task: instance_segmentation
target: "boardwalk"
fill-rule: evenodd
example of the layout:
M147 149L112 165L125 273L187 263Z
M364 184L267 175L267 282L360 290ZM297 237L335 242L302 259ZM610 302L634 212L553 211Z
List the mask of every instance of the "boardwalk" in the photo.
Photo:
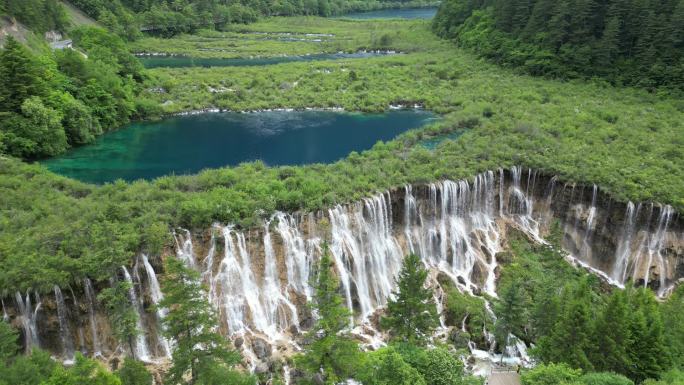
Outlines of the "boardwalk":
M515 372L495 372L491 373L487 382L485 383L488 385L520 385L520 379L519 375Z

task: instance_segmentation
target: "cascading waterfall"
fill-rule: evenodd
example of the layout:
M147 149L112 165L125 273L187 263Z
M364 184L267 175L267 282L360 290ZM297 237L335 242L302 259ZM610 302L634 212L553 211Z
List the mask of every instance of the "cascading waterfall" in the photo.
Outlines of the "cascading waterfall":
M87 353L85 339L85 334L82 325L80 321L80 315L77 311L74 315L76 324L77 324L78 346L81 353ZM73 288L69 287L69 291L70 291L74 309L80 309L80 305L79 305L77 297L74 292Z
M660 272L659 279L660 277L659 294L661 294L667 290L665 279L666 273L668 268L667 263L662 254L663 242L664 242L668 227L674 211L671 206L664 206L660 208L660 212L657 224L656 231L650 235L645 243L646 248L645 252L648 258L648 262L646 266L644 280L644 286L647 286L649 282L652 264L655 262Z
M300 232L299 225L294 217L278 211L273 217L276 222L276 230L280 236L284 245L285 261L287 272L287 282L288 288L303 295L309 300L313 291L309 284L310 272L314 250L318 249L320 240L317 238L310 239L306 241ZM312 224L313 220L308 222Z
M151 298L155 306L158 305L163 298L163 294L159 285L156 274L150 263L146 254L142 254L141 257L144 268L147 275L147 280ZM171 357L171 349L169 341L163 335L161 331L161 322L165 317L167 313L167 310L163 308L156 308L156 315L158 326L157 341L162 350L163 354L167 357Z
M186 265L193 268L195 267L195 262L192 238L190 231L183 229L184 235L178 234L174 232L174 238L176 242L177 250L177 254L178 258L185 262Z
M1 304L2 304L3 314L3 321L5 322L9 322L9 316L6 310L6 309L5 305L4 300L0 300Z
M261 293L263 300L268 324L271 325L268 329L275 329L279 332L284 331L290 324L298 328L299 323L297 310L295 306L287 297L281 288L276 261L276 258L269 229L270 222L266 223L264 231L264 252L265 256L264 267L264 275Z
M91 336L93 348L93 356L98 357L102 356L100 340L98 333L98 328L96 318L96 296L90 279L86 278L84 281L85 295L87 304L89 320L91 332Z
M543 186L537 171L513 167L508 173L502 169L477 175L472 181L441 181L426 185L408 185L346 205L338 205L322 212L305 214L276 212L261 227L245 232L231 226L213 226L207 254L195 255L202 247L194 247L192 234L186 229L175 234L177 257L199 272L209 288L208 299L219 312L222 331L235 340L242 336L242 351L254 368L257 357L254 339L264 340L282 352L291 346L297 349L293 336L310 327L314 317L305 305L313 297L312 272L326 245L334 263L346 303L353 313L349 323L357 326L352 332L366 339L365 346L380 347L383 335L374 329L375 312L385 305L395 287L395 279L406 254L417 253L430 272L428 285L435 288L435 297L441 313L442 292L439 283L446 276L462 291L477 295L483 292L496 297L497 255L504 247L508 226L517 229L536 242L545 243L541 235L557 217L564 226L564 244L579 264L617 283L632 279L649 286L656 274L659 294L674 284L671 278L677 270L670 248L674 234L669 229L675 212L670 206L652 207L650 215L641 205L627 204L623 223L617 226L607 220L609 208L599 205L599 188L592 185L591 200L584 202L584 190L574 185L556 186L556 177ZM155 273L146 256L142 254L132 275L122 266L124 279L134 285L129 292L129 300L139 314L138 328L158 322L166 315L162 308L155 314L145 314L140 300L145 292L156 305L163 298ZM28 293L25 299L18 292L15 296L25 333L27 347L39 345L34 322L41 302L33 311ZM104 337L97 335L96 299L92 284L86 279L85 292L95 355L102 350ZM617 240L600 245L615 244L615 251L611 250L612 262L593 257L606 230L615 230ZM149 361L151 354L145 334L140 334L134 346L136 357ZM525 345L512 335L509 353L525 360ZM493 353L468 344L473 354L491 358ZM168 345L157 335L158 351L168 354ZM491 348L495 346L491 332L483 330ZM145 331L153 342L155 332Z
M124 265L121 268L124 274L125 281L129 283L130 287L128 292L129 300L137 313L137 322L136 327L139 332L136 338L135 349L135 358L145 362L150 362L150 354L142 321L143 313L138 298L133 280L128 270Z
M54 286L54 291L56 300L58 317L60 330L60 335L62 342L63 356L67 360L64 362L73 362L74 356L74 346L69 324L69 317L67 313L67 309L63 295L61 290L58 286Z
M351 322L362 324L380 307L384 306L391 294L403 257L410 252L419 253L428 269L447 274L461 290L472 293L481 290L494 297L497 266L496 254L501 251L505 225L512 225L539 243L546 243L541 236L541 229L553 216L549 214L556 192L556 178L552 178L546 186L539 187L539 174L533 170L514 167L510 170L510 180L505 180L505 171L479 173L472 181L444 181L433 183L420 190L407 184L401 192L379 194L350 205L338 205L326 211L330 226L327 235L310 229L315 220L312 213L305 224L291 214L275 213L263 228L263 271L253 264L245 243L245 235L230 226L222 228L226 252L215 275L213 271L213 245L206 259L204 277L211 277L211 299L219 308L231 334L255 333L271 340L279 338L287 326L298 326L297 310L293 296L302 296L309 300L313 289L309 286L312 263L320 256L323 240L327 240L347 305L355 314ZM580 221L587 221L580 241L591 248L592 233L599 219L598 186L592 186L592 197L587 214L582 218L572 212L565 222L577 227ZM660 249L661 230L643 243L643 250ZM395 217L392 212L393 201L399 201L402 214ZM180 255L191 249L190 237L186 235ZM571 201L580 195L573 186L569 193ZM286 282L281 282L279 266L286 271ZM274 235L282 243L276 254ZM628 254L623 265L633 266ZM542 189L543 199L534 200ZM544 212L535 211L537 206L543 206ZM601 272L585 262L585 267ZM521 347L511 347L522 354ZM653 253L654 262L661 259Z
M30 294L27 292L24 300L20 293L16 291L15 296L16 303L19 311L21 324L24 331L24 345L26 353L30 353L33 347L40 348L40 343L36 323L37 314L41 308L42 303L36 293L36 300L37 304L34 310L32 306Z

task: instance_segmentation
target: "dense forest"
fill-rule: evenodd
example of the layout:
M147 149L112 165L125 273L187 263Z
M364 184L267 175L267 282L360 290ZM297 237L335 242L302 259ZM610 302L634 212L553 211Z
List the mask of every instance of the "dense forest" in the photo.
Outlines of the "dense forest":
M558 78L599 77L618 85L633 85L651 89L666 87L681 91L684 84L684 2L680 0L653 1L637 0L558 0L446 0L433 21L433 30L439 35L455 39L461 46L470 48L496 63L520 69L531 74Z
M72 0L73 4L78 6L92 17L128 39L134 39L140 36L139 29L163 36L170 36L180 33L189 33L201 28L221 28L232 23L251 23L261 16L317 15L324 16L338 15L353 11L400 7L412 7L433 5L437 3L429 0L413 0L409 1L397 0L372 1L352 0L289 0L275 1L253 0L183 0L179 1L159 0Z
M129 53L120 38L96 27L82 27L71 31L71 35L82 51L69 49L52 51L32 52L10 36L0 54L0 145L6 154L27 159L57 155L72 146L88 143L94 140L95 136L124 124L133 116L144 114L144 106L137 104L134 99L144 75L140 63Z
M5 14L15 18L28 27L39 32L44 32L53 30L60 31L65 31L69 26L70 22L64 8L61 3L57 0L0 0L0 15Z

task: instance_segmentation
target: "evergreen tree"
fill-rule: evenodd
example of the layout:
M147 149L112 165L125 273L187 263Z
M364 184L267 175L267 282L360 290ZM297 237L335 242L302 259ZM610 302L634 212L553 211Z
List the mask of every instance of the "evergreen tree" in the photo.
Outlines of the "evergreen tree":
M40 66L28 51L15 39L11 36L8 36L5 43L4 48L0 53L0 111L21 112L21 107L24 101L32 96L44 97L47 93L47 89Z
M390 332L393 337L403 342L407 342L424 345L438 324L438 315L431 290L424 287L428 272L423 266L421 258L414 254L410 254L404 258L403 265L397 280L397 291L392 293L393 297L387 304L387 314L381 321L381 325Z
M237 375L232 369L241 359L239 354L228 347L225 339L215 331L218 322L202 288L198 273L185 267L179 259L167 258L165 262L166 273L162 283L164 298L158 305L169 310L163 321L163 333L175 341L172 354L173 364L166 376L167 383L172 385L181 384L207 384L214 383L217 372L231 376L239 383L249 384L254 379Z
M616 60L620 52L620 35L621 21L616 15L608 19L598 47L597 58L597 64L601 67L599 68L604 73L609 72L610 68L609 68Z
M520 286L516 281L510 285L501 289L501 299L496 305L495 312L498 316L495 324L494 331L495 336L498 346L503 350L508 344L508 339L509 335L522 332L524 324L525 314L525 298Z
M661 305L660 309L665 327L664 329L673 363L677 366L684 367L684 310L684 285L680 285L678 289L671 295L666 302Z
M629 306L625 292L621 290L614 290L609 298L606 306L598 318L595 329L594 336L594 340L596 344L595 354L592 360L596 370L624 374L628 374L629 370L632 365L628 350L632 344L629 323L630 325L630 313Z
M316 321L308 336L314 341L305 348L305 354L295 357L296 367L305 373L305 383L315 383L336 384L355 375L360 358L360 351L357 343L351 339L345 329L349 326L350 311L345 307L343 299L339 292L339 283L334 273L333 264L328 252L327 246L323 246L323 253L316 269L315 290L313 306L313 312L317 317Z
M589 295L590 291L586 282L575 287L569 284L564 289L561 301L562 307L560 315L550 334L540 339L536 351L544 362L566 363L572 367L589 371L594 369L589 357L593 344L591 340L592 332L592 313Z
M631 292L631 309L632 315L631 324L632 344L630 348L631 360L633 364L629 377L638 384L648 378L658 378L660 374L669 368L671 363L666 344L662 316L658 308L658 304L653 293L648 288L639 288Z
M532 302L533 307L531 313L530 318L532 329L532 334L535 339L550 334L557 320L561 306L556 287L557 282L542 276L543 281L539 284L542 288Z
M138 316L129 298L129 293L133 288L131 283L126 281L117 281L109 288L104 289L97 295L98 299L103 305L106 311L112 329L112 333L118 341L126 343L131 353L135 355L135 338L141 332L137 327Z

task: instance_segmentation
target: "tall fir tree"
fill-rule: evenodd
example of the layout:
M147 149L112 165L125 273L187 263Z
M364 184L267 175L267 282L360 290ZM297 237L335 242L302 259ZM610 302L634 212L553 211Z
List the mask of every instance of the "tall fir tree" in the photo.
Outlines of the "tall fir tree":
M432 290L424 287L428 272L424 267L420 257L414 254L410 254L404 258L403 265L397 280L397 288L387 305L387 314L381 321L381 325L390 332L393 337L400 341L424 345L438 324L438 316L436 306L434 302Z
M242 376L231 369L242 360L240 355L229 347L225 338L215 331L218 324L215 313L207 300L199 278L199 273L188 268L178 259L169 257L165 262L165 275L162 283L163 299L158 306L169 310L162 322L164 334L174 340L172 355L173 364L166 375L166 383L173 385L182 384L214 384L219 377L231 377L235 384L247 384L254 383L253 378Z
M541 359L546 362L566 363L572 367L590 371L594 369L589 357L592 345L591 339L593 331L590 292L587 283L577 284L568 284L563 290L561 301L562 306L560 314L550 334L540 339L536 350Z
M501 289L501 299L497 302L495 312L498 316L494 328L494 332L496 340L498 346L503 350L508 343L509 335L522 332L524 326L525 312L526 311L524 294L521 287L516 281L511 284Z
M632 343L630 350L632 364L632 370L629 377L638 384L649 378L656 378L671 366L671 358L666 343L662 315L658 308L658 304L653 293L648 288L638 288L631 292L631 325Z
M323 253L316 269L314 286L315 290L312 307L312 311L317 318L313 327L308 334L312 341L305 349L304 354L295 357L295 366L305 374L302 380L303 384L323 383L332 385L352 377L357 372L361 353L357 343L349 337L347 329L350 323L351 312L345 307L343 297L339 294L339 283L334 271L333 262L329 255L327 246L323 245Z
M7 36L4 47L0 53L0 112L4 111L13 112L21 112L21 107L24 101L32 96L43 97L47 95L47 87L40 66L24 46L11 36Z
M607 303L597 320L593 338L595 342L595 347L592 361L597 371L613 372L628 375L632 365L631 358L628 350L633 343L630 331L630 311L626 293L622 290L614 290L609 298Z
M129 293L133 288L131 283L126 281L117 281L110 287L102 290L97 297L104 307L111 325L113 334L118 341L126 344L133 357L135 354L135 338L141 332L137 327L138 316L129 298Z

